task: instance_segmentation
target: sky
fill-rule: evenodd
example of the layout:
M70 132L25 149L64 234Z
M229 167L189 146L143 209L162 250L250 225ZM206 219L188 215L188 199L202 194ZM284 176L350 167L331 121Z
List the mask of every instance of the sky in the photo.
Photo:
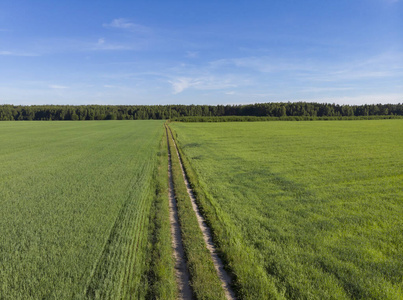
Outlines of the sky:
M344 104L403 103L403 0L323 0L209 1L169 1L75 0L63 1L1 0L0 5L0 104L30 105L39 104L68 104L72 105L91 104L127 105L146 104L238 104L293 101L322 102Z

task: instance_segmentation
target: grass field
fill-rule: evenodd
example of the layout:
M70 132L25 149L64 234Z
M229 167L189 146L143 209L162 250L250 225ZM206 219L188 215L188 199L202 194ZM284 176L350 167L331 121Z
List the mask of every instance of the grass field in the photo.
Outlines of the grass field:
M403 299L403 120L372 120L367 121L260 122L252 123L171 123L185 167L202 211L212 229L218 249L234 278L234 288L239 299ZM0 299L176 299L178 292L174 276L168 204L167 142L162 121L102 121L98 122L0 122ZM202 239L183 181L178 158L173 155L173 173L184 245L194 293L199 299L217 299L223 297L223 292Z
M4 122L0 123L0 298L5 299L71 299L98 298L102 299L141 298L157 293L167 293L169 298L173 298L176 292L171 259L166 188L166 165L162 171L162 185L157 189L158 173L156 168L163 131L163 121L109 121L103 122ZM162 282L150 283L150 274ZM153 251L152 242L164 245ZM159 200L155 202L156 190L159 190ZM166 149L162 160L166 163Z
M222 123L174 123L170 125L177 135L177 140L187 162L188 173L205 214L211 225L223 256L233 273L239 298L255 299L268 297L298 299L402 299L403 293L403 120L361 121Z

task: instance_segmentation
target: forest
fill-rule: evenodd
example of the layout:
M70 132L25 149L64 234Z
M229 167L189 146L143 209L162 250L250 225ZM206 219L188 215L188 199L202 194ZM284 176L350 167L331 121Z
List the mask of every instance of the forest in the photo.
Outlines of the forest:
M290 102L284 103L273 102L271 103L263 103L243 105L118 105L114 106L108 105L82 105L78 106L66 105L36 105L30 106L16 105L0 105L0 120L136 120L159 119L170 119L186 117L250 116L261 117L274 117L278 118L285 117L352 117L389 115L390 116L403 116L403 103L396 104L344 105L324 103Z

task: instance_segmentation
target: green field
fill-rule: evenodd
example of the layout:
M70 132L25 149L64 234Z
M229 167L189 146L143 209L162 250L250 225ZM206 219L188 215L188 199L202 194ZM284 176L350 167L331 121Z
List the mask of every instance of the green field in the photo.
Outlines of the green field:
M170 125L177 135L177 140L187 162L187 170L205 214L213 229L218 247L233 273L238 294L242 298L256 299L268 297L298 299L403 299L403 120L374 120L367 121L260 122L254 123L174 123Z
M367 121L319 121L305 122L171 123L188 176L201 209L212 230L219 253L233 277L234 290L238 299L403 299L403 120L372 120ZM163 121L125 121L61 122L0 122L0 299L175 299L178 295L172 251L168 202L167 142ZM223 291L205 246L186 192L176 153L172 156L174 185L187 264L194 295L198 299L223 299Z
M161 259L158 249L150 250L150 235L170 251L170 244L167 202L153 201L156 196L156 169L163 131L163 121L106 121L102 122L4 122L0 123L0 294L0 299L61 299L96 298L104 299L143 298L159 290L175 295L175 287L167 290L165 285L174 284L171 259L171 253ZM168 239L155 234L154 222L168 234ZM158 279L166 277L171 280L153 284L148 278L150 272ZM162 259L165 274L158 274L158 270L150 270L151 253L153 256L153 268L160 268ZM150 211L163 215L164 220L155 220ZM166 167L161 174L166 177ZM166 164L166 148L164 159ZM166 190L162 190L165 198Z

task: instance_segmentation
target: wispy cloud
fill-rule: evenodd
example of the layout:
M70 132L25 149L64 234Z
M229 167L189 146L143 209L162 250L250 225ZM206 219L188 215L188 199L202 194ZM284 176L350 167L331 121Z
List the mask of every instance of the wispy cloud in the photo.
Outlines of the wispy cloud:
M235 91L228 91L224 93L227 95L234 95L235 93Z
M387 52L378 55L353 61L348 61L324 65L322 68L318 68L315 72L307 73L309 72L297 74L301 79L331 82L352 81L378 79L397 78L403 76L403 53L391 52Z
M186 57L189 58L197 58L199 56L199 52L197 51L187 51L186 53Z
M255 56L251 57L245 57L225 59L216 60L209 63L212 68L217 68L234 67L248 69L254 71L265 73L270 73L282 71L292 71L301 69L308 70L312 70L313 66L309 64L299 61L289 61L281 60L276 57L260 56Z
M143 33L147 33L151 31L151 29L150 28L139 24L133 23L126 19L122 18L117 18L119 19L114 19L112 22L103 24L103 27L108 28L115 28L129 30L134 32Z
M108 84L106 84L102 87L110 89L117 89L122 87L120 86Z
M0 56L23 56L30 57L39 56L38 54L22 52L6 51L0 51Z
M49 88L54 89L67 89L70 87L59 85L49 85Z
M45 38L27 39L24 45L21 45L19 49L8 49L0 50L0 56L20 56L33 57L38 56L45 57L51 54L65 54L96 51L109 50L137 50L142 49L143 45L140 40L135 42L131 41L123 41L117 40L110 41L103 37L94 40L93 38L54 38Z
M308 87L300 90L300 92L316 93L321 92L325 92L342 91L352 90L355 88L353 87Z
M173 94L178 94L182 92L186 89L193 88L199 90L218 90L228 88L233 88L238 86L229 79L221 79L214 76L206 76L204 77L193 77L195 78L187 77L179 77L168 81L172 86L173 90Z
M266 76L281 75L293 80L297 80L301 82L310 82L310 84L315 84L315 82L342 82L366 80L396 78L403 76L403 53L395 52L386 52L375 56L353 60L337 60L324 63L323 61L317 59L305 60L300 59L286 60L279 59L274 57L262 56L245 57L215 60L209 63L211 72L234 72L248 74L259 74L258 76Z
M128 45L112 43L107 42L105 38L99 38L97 42L90 47L90 50L130 50L133 48L129 46Z

